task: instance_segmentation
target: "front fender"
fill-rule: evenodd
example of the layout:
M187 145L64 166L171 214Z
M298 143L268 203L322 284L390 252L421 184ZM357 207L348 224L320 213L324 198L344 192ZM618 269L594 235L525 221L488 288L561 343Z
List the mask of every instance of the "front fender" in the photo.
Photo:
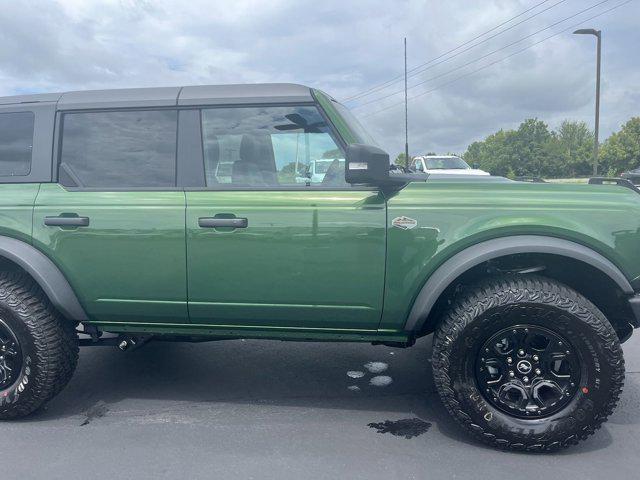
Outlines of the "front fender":
M574 259L585 263L601 271L614 281L625 294L633 295L634 291L629 281L616 265L597 252L581 244L559 238L534 235L520 235L494 239L482 242L462 250L447 260L435 270L423 286L415 300L411 309L405 325L405 331L414 332L420 331L431 310L442 293L456 278L473 267L489 260L513 254L526 253L552 254Z

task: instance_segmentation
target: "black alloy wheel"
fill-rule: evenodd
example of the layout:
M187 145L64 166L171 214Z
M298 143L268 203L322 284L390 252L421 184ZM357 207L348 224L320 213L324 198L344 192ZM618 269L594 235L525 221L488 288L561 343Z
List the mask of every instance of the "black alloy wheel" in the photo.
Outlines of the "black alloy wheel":
M511 415L526 418L541 418L556 413L569 403L580 387L581 374L579 353L564 337L543 327L525 324L503 329L489 338L480 349L476 363L476 377L479 389L487 400L497 408Z
M14 333L8 325L0 318L0 390L3 390L13 385L20 375L23 364L23 356L19 341Z

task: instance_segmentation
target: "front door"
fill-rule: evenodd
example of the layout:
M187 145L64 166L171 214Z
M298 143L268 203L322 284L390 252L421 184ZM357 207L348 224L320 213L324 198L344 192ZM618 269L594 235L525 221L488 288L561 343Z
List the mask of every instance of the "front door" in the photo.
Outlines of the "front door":
M190 322L214 325L372 330L377 328L382 310L385 252L385 200L378 191L354 189L344 182L344 152L314 105L202 109L202 120L206 189L187 192L187 253Z
M59 166L59 184L43 184L37 197L33 220L33 240L35 245L55 262L68 279L91 320L104 322L121 321L183 323L188 321L186 299L185 208L184 192L176 187L176 148L177 114L175 110L79 112L64 114L62 118Z

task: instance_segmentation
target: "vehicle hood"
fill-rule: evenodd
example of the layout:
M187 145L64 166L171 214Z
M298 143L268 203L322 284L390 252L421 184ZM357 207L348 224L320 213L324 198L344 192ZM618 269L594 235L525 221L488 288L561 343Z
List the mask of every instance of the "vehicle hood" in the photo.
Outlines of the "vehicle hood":
M511 235L543 235L562 238L587 246L600 253L617 265L631 280L640 279L640 194L631 189L614 185L566 184L517 182L490 176L476 177L468 176L448 179L443 175L437 178L411 182L402 189L390 195L387 202L390 235L401 236L406 240L406 252L424 249L419 256L417 251L415 261L423 262L425 258L447 257L448 253L458 251L469 243ZM393 225L393 220L405 217L416 226L403 231Z

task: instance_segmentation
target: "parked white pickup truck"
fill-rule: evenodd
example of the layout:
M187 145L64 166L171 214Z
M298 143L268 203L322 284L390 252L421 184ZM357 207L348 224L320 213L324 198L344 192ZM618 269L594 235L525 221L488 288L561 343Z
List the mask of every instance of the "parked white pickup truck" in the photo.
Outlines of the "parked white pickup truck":
M428 173L466 175L490 175L490 173L470 166L461 158L456 156L448 155L436 156L428 155L414 157L411 163L410 167L413 171Z

